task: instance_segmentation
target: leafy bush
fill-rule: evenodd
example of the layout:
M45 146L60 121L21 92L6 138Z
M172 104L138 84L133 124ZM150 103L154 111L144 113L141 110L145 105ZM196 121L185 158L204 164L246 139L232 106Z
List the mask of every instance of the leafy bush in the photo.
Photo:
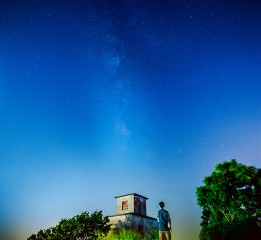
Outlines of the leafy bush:
M96 211L90 215L88 212L84 212L69 219L63 219L54 227L50 228L46 230L41 230L36 234L31 235L27 240L94 240L98 238L98 233L103 234L107 234L110 228L108 224L109 220L107 216L103 218L102 211Z

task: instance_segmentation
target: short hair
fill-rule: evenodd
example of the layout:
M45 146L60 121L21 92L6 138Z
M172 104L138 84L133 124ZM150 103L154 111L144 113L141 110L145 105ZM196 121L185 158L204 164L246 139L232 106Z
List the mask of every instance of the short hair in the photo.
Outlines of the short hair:
M164 208L164 204L165 206L164 202L160 202L159 205L161 208Z

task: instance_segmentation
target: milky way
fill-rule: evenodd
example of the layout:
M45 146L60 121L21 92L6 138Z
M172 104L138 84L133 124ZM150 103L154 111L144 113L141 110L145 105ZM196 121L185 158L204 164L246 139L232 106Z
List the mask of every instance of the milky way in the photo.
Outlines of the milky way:
M41 229L56 225L61 218L68 218L85 211L103 210L104 215L115 215L114 196L135 192L148 197L148 215L155 218L158 208L158 201L164 201L173 221L175 240L198 239L201 210L197 205L195 189L202 184L203 178L212 172L216 164L235 158L238 162L259 167L261 151L261 80L261 27L260 3L256 1L153 0L99 1L2 0L0 4L0 184L0 229L1 239L22 240Z

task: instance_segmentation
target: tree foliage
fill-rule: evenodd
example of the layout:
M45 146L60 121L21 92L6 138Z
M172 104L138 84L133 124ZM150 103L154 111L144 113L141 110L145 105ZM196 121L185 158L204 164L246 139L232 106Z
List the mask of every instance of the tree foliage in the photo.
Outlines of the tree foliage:
M90 215L88 212L84 212L69 219L63 219L54 227L50 228L46 230L41 230L36 234L31 235L27 240L93 240L98 238L98 233L107 234L110 228L108 224L109 220L107 216L103 218L102 211L96 211Z
M200 237L201 240L224 240L228 239L231 240L235 239L240 240L250 240L261 239L261 170L251 166L247 166L236 162L236 160L232 160L229 162L225 162L216 165L215 169L210 176L205 177L203 182L205 186L198 187L196 191L198 203L199 206L203 208Z

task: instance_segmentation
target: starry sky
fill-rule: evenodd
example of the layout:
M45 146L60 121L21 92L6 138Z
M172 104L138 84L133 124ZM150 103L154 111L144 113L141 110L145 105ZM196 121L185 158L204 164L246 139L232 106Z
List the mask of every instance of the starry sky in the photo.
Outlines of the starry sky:
M84 211L102 210L104 215L114 215L116 207L114 196L135 193L148 197L147 212L149 216L156 217L159 201L164 201L173 221L173 235L176 240L197 240L200 229L201 210L197 205L195 192L205 176L210 175L216 164L233 159L248 165L260 167L261 141L261 1L223 0L68 0L0 0L0 200L0 238L8 240L22 240L39 231L56 225L62 218L70 218Z

